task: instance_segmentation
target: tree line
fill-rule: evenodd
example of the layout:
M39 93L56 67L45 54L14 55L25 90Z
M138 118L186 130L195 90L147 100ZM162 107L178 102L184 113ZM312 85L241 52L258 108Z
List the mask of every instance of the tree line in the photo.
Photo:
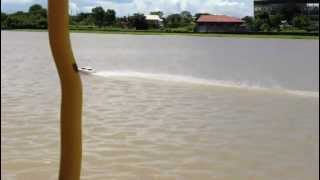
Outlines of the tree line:
M71 17L71 25L80 26L94 26L102 28L103 27L108 27L110 26L124 28L134 28L140 30L150 29L155 28L159 28L157 25L148 23L144 14L140 13L136 13L130 16L116 17L116 11L109 9L105 10L101 7L97 7L92 9L91 13L83 13L83 12ZM163 11L155 11L150 13L150 15L158 15L163 21L163 26L165 27L172 28L185 27L193 24L194 23L192 14L188 11L183 11L178 14L171 14L165 18Z
M46 29L47 27L47 10L40 5L36 4L34 5L33 5L29 8L28 12L25 12L19 11L9 15L2 12L1 13L1 29L23 29L27 28L36 29Z
M156 11L149 13L152 15L158 15L163 21L161 28L156 24L148 23L144 14L138 13L129 16L119 17L116 16L116 11L111 9L106 10L101 7L95 7L88 13L81 12L80 14L70 16L70 26L85 27L103 28L114 27L124 29L133 29L142 30L158 28L159 29L167 29L184 28L185 31L193 31L197 19L202 15L209 15L209 13L198 13L193 15L188 11L183 11L180 13L171 14L165 17L163 11ZM301 12L297 9L293 7L292 9L285 8L276 14L271 14L262 11L255 14L255 17L247 16L243 18L245 27L249 31L256 32L263 31L267 32L272 31L280 31L287 27L293 27L297 29L309 31L312 30L319 30L319 23L318 18L316 21L312 21L309 17L301 15ZM10 14L8 14L1 12L1 29L47 29L47 10L38 4L36 4L31 6L27 12L20 11Z
M282 8L277 12L270 12L262 11L256 12L254 17L247 16L243 18L245 24L249 31L257 32L261 31L265 32L269 32L271 31L276 32L290 30L295 31L293 30L315 31L319 31L319 15L313 17L309 16L303 15L300 8L295 5L290 5L292 6L287 6Z
M70 25L77 26L94 26L100 28L109 27L130 28L141 29L145 29L160 28L154 24L149 24L146 19L145 15L141 13L136 13L130 16L118 17L117 18L115 10L109 9L105 10L104 8L100 7L95 7L88 13L82 12L76 15L70 15ZM47 10L40 5L36 4L31 6L27 12L19 11L11 14L7 14L1 11L1 29L47 29ZM189 26L195 23L192 14L188 11L183 11L178 14L171 14L165 18L163 11L156 11L149 13L152 15L158 15L163 21L163 27L174 28Z

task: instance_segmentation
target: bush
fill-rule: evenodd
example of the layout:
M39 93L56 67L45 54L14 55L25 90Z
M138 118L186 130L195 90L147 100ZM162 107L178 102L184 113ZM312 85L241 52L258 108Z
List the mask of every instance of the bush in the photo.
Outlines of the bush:
M253 17L247 16L241 19L243 20L247 30L252 31L256 31L255 25L255 21Z
M8 18L7 14L6 14L2 12L1 13L1 29L6 29L7 27L7 18Z
M166 22L165 26L171 28L177 28L182 25L183 22L181 21L183 20L181 15L179 14L173 14L169 15L166 19L165 24Z
M306 29L308 32L315 32L319 33L319 22L314 22L310 24Z
M145 18L144 14L136 13L132 16L128 17L129 25L130 27L134 27L138 30L144 30L148 29L148 24L146 20L146 16Z
M273 29L278 30L279 30L281 22L281 15L272 15L274 16L270 16L270 24Z
M293 26L300 29L307 29L308 27L309 25L310 27L310 19L308 17L304 16L297 16L293 18Z
M104 25L105 11L102 7L96 7L92 9L92 15L94 22L95 25L99 27L102 27Z
M260 29L264 32L267 32L271 30L269 29L271 29L269 24L265 23L263 23L260 28L262 28Z

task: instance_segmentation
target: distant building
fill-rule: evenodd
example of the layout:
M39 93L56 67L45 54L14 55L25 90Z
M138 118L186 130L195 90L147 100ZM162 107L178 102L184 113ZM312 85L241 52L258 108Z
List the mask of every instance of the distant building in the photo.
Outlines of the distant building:
M146 19L146 22L147 20L149 26L156 28L162 27L163 25L163 20L159 17L161 16L155 15L145 15Z
M254 12L255 16L258 12L262 11L267 12L272 15L274 15L278 14L284 9L288 10L291 8L295 8L295 11L299 14L308 16L312 18L318 18L315 16L319 16L319 0L254 0Z
M196 22L196 27L195 31L198 32L236 32L241 30L241 25L243 22L242 20L237 18L223 15L201 15Z

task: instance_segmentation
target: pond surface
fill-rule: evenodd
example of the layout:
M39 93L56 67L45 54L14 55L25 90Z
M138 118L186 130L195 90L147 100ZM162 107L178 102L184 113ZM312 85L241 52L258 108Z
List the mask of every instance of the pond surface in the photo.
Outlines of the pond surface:
M243 179L268 180L272 179L291 180L315 180L319 178L319 60L318 41L308 40L279 40L173 36L144 36L88 34L72 34L73 46L79 67L90 65L98 71L94 75L82 75L84 90L83 135L83 157L82 180L103 180L108 179L123 180L200 180L218 180ZM13 32L1 31L1 177L5 180L52 180L57 179L59 160L59 120L60 92L59 81L48 44L48 37L46 32Z

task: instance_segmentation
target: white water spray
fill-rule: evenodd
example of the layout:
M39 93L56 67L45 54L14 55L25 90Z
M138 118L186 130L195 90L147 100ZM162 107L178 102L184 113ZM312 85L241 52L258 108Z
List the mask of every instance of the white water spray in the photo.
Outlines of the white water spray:
M272 91L274 92L290 94L299 96L310 97L318 98L319 96L319 92L307 91L293 90L289 90L278 86L269 88L258 85L253 85L245 83L239 83L230 81L212 80L203 79L190 76L176 75L166 74L146 73L131 71L98 71L100 72L93 73L93 75L102 77L111 78L123 77L130 78L134 78L154 80L171 82L184 83L196 84L200 85L215 86L232 88L252 90L268 91Z

